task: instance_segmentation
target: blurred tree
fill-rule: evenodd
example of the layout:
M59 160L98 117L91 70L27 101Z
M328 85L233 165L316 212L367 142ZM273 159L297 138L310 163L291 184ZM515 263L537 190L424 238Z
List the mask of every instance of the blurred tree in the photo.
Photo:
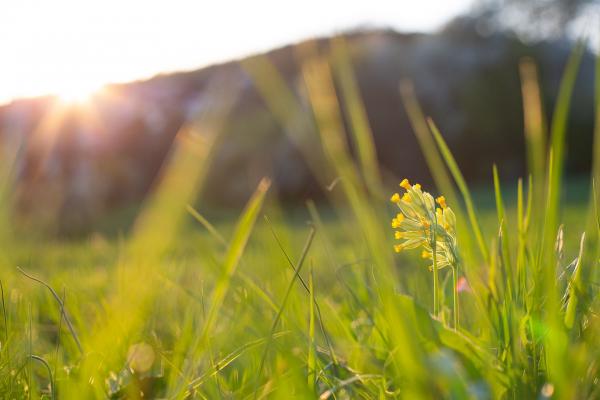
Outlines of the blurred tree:
M600 0L479 0L474 7L474 15L480 20L479 27L482 33L490 33L496 30L503 30L507 29L515 31L521 38L527 41L554 38L565 37L575 25L597 26L600 13ZM594 35L598 32L590 32Z

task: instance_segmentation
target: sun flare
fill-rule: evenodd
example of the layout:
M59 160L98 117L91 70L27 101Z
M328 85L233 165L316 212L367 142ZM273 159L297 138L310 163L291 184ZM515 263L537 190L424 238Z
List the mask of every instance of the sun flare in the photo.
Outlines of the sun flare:
M458 0L443 2L432 0L420 2L418 7L405 7L402 3L379 0L372 2L351 2L342 7L336 2L309 0L292 16L279 1L267 0L258 3L225 1L208 3L188 0L148 1L141 0L88 2L68 0L40 1L34 0L0 1L0 48L5 55L0 66L0 104L20 97L29 97L60 93L61 98L80 100L85 99L90 89L71 86L71 82L121 83L148 78L160 73L192 69L237 58L244 54L259 52L334 30L350 28L366 23L405 29L432 29L465 8L473 0ZM245 32L242 38L236 32ZM248 18L249 14L261 19ZM201 24L197 18L202 15Z
M62 101L66 103L85 103L92 97L101 89L102 85L96 85L88 84L90 85L80 84L67 84L62 87L56 94L58 98Z

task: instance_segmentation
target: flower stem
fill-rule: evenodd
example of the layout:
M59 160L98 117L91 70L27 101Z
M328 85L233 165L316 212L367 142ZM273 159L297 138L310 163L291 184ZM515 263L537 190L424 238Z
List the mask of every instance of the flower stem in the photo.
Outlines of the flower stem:
M433 288L434 296L433 294L434 308L433 313L435 318L439 317L439 280L437 264L437 241L436 234L437 224L437 220L434 207L432 212L433 216L432 218L431 237L432 260L433 266Z
M434 255L433 266L433 314L436 319L438 316L438 305L439 301L438 299L439 283L438 272L437 270L435 257Z
M452 268L453 280L453 309L454 325L454 329L457 330L459 326L459 306L458 299L457 276L457 269L454 265Z
M437 254L435 232L435 226L434 224L433 234L432 247L431 245L432 251L433 273L433 300L434 304L433 311L434 318L439 318L439 280L437 264Z

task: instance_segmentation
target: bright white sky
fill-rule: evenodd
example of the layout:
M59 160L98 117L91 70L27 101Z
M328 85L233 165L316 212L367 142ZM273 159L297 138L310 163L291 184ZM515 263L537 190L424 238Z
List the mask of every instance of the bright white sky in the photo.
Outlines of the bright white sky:
M53 93L66 96L82 95L110 82L122 82L148 77L161 72L192 69L262 51L317 35L328 34L362 25L375 26L389 26L401 31L432 31L454 16L468 9L473 0L371 0L367 1L285 0L98 0L1 0L0 8L0 103L12 98Z

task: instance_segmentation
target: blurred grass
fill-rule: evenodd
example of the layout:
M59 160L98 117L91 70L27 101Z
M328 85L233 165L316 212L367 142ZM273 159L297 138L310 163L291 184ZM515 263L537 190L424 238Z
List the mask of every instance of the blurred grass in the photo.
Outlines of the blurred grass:
M185 354L189 349L179 347L183 343L190 345L195 339L182 337L183 331L204 326L208 290L219 276L217 248L222 248L218 239L198 225L191 215L186 220L176 244L170 248L162 263L168 271L155 289L156 299L139 334L126 338L129 345L142 341L154 344L159 352L156 369L148 373L161 376L161 370L170 370L169 360L178 360L172 349ZM371 288L365 286L361 277L369 273L363 256L365 249L358 247L345 222L338 220L335 209L319 209L324 232L318 232L310 259L314 267L314 286L323 311L323 319L342 361L351 365L370 365L369 356L360 349L373 332ZM13 265L18 265L46 280L59 292L66 291L66 305L80 331L101 313L103 300L112 292L118 259L122 256L123 244L118 238L96 233L85 239L68 241L21 240L11 250ZM202 379L202 389L218 397L222 395L215 387L217 373L230 380L233 372L251 374L256 368L263 344L251 342L268 336L266 329L270 319L263 314L275 312L243 280L233 279L230 297L223 306L229 312L218 312L219 332L227 326L227 335L213 338L214 360L222 359L222 371L217 366L214 373ZM21 276L12 268L7 268L2 276L6 292L12 347L23 343L16 338L26 333L27 327L22 314L31 303L34 316L34 353L44 355L52 366L60 318L59 309L47 291ZM259 220L245 251L243 273L254 281L276 304L283 296L282 287L291 275L265 221ZM281 336L273 336L274 353L286 352L285 347L316 341L317 359L310 362L317 364L319 371L327 365L322 354L327 354L324 339L318 329L310 340L310 315L303 321L302 300L311 300L299 289L292 298L290 309L283 314L281 334L291 335L294 340ZM426 305L430 303L431 290L425 269L417 254L405 254L396 262L404 285L410 289L417 303ZM272 223L275 229L284 233L282 239L291 254L299 254L312 217L305 209L299 209ZM583 181L567 186L570 193L580 193L565 204L563 224L567 227L585 227L587 191ZM497 228L496 211L493 207L493 192L491 188L479 187L472 192L479 209L479 219L485 236L494 236ZM217 232L230 238L235 228L236 215L222 213L214 221ZM565 233L565 259L572 260L578 252L579 232L567 229ZM507 221L515 221L516 189L506 191ZM63 323L60 343L61 353L77 351ZM77 368L77 364L69 365L68 359L58 362L67 366L67 370L58 370L56 378L59 386L68 382L68 368ZM112 370L126 376L126 354L120 354L120 364L125 370ZM41 368L36 368L40 385L47 381ZM334 249L335 255L327 253L324 235ZM182 377L176 372L170 381L179 382ZM236 355L233 361L226 361L228 351ZM197 369L198 374L204 374L207 366ZM236 382L229 385L242 385L239 375ZM123 377L121 385L128 383Z

